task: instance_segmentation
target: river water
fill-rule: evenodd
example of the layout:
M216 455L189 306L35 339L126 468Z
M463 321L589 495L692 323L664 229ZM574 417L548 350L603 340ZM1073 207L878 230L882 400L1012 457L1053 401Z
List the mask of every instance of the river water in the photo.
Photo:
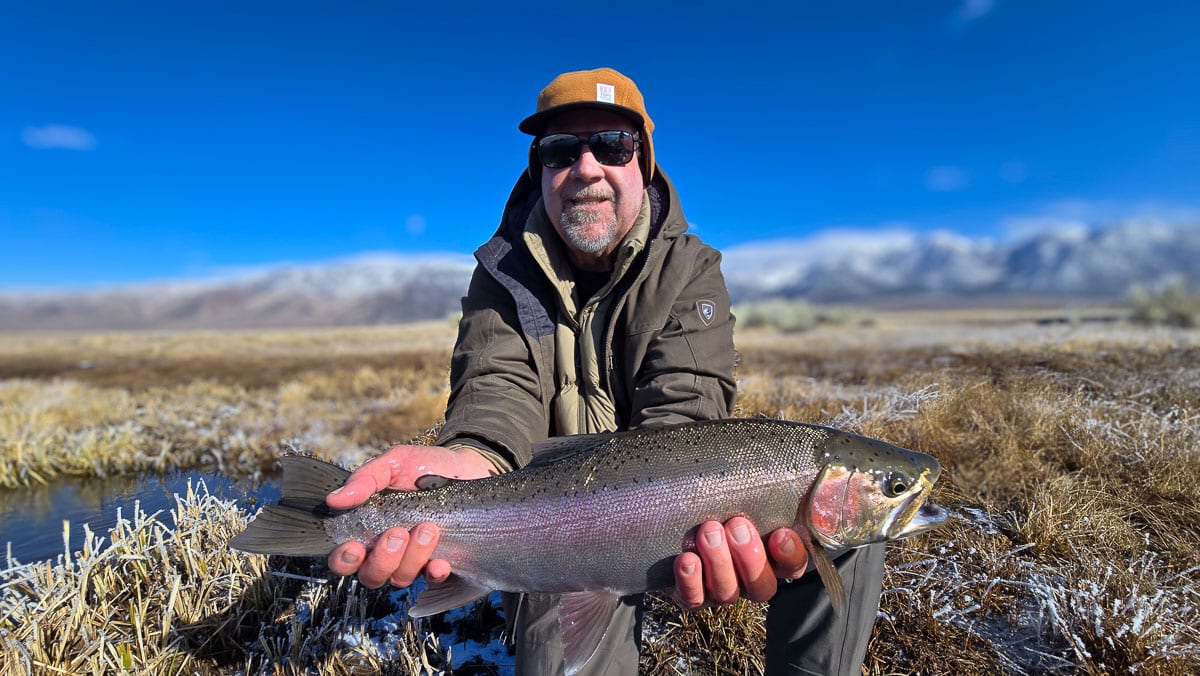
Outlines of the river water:
M117 521L119 508L124 519L132 518L136 503L145 512L150 514L161 510L160 521L169 526L173 522L169 514L176 505L174 494L186 495L188 482L203 480L212 495L226 499L235 499L250 512L264 502L276 502L281 494L278 480L271 479L255 481L239 480L215 473L174 473L163 476L61 479L48 484L13 490L0 490L0 568L7 565L6 554L10 552L14 562L26 563L53 559L64 552L63 521L70 521L69 542L72 550L79 549L84 541L83 524L88 524L94 534L104 536Z

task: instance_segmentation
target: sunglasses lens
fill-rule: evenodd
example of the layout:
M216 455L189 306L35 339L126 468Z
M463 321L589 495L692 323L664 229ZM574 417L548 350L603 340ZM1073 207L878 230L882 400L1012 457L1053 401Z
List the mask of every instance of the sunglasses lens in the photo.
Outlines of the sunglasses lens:
M628 132L620 131L605 131L594 134L589 141L589 146L599 163L612 166L621 166L627 164L633 157L635 147L633 135Z
M552 134L541 138L538 142L538 152L540 160L545 167L557 169L571 166L580 156L583 143L579 138L571 134Z
M602 165L615 166L623 166L633 158L636 150L636 140L633 134L625 131L602 131L591 135L586 142L596 160ZM585 141L572 134L560 133L547 135L537 141L538 156L544 167L556 169L569 167L578 161Z

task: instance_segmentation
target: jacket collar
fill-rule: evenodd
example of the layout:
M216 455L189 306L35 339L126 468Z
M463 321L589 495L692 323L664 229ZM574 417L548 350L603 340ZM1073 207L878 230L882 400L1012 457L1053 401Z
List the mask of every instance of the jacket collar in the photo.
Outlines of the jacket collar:
M540 184L534 183L524 171L518 179L508 199L497 232L474 253L480 265L513 296L522 328L529 335L539 337L550 335L554 332L553 308L548 305L554 294L545 292L546 275L531 275L539 266L522 240L528 218L541 199ZM656 167L654 177L647 190L650 213L649 234L641 256L646 255L656 241L677 238L686 231L687 225L677 196L669 179L660 167Z

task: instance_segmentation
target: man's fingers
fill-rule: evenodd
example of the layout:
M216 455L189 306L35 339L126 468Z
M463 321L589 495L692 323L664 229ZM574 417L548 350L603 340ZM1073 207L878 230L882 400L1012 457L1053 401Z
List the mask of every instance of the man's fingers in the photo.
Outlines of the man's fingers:
M375 493L391 486L396 463L385 454L366 462L349 476L343 486L330 493L326 498L326 502L329 507L340 510L351 509L364 503Z
M369 473L361 473L363 468L360 468L359 472L352 474L343 486L330 493L326 498L326 503L330 508L338 510L348 510L363 504L380 488L386 487L386 483L379 484L379 479Z
M383 586L393 574L400 564L409 546L410 537L408 532L402 528L392 528L384 532L378 539L369 555L359 568L358 573L359 580L364 586L374 589Z
M398 566L393 567L390 573L390 582L397 587L406 587L412 584L430 561L430 557L437 543L439 534L436 526L431 523L422 523L413 530Z
M680 606L690 610L695 610L703 606L705 601L705 592L701 558L693 552L684 552L676 557L674 562L675 586L673 595Z
M734 566L741 584L742 596L755 601L766 601L773 597L777 588L776 580L768 560L762 539L757 530L749 520L742 517L736 517L725 523L725 530Z
M446 581L452 572L449 562L443 559L432 559L426 567L425 572L426 580L431 584L439 584Z
M344 576L353 575L358 569L367 554L365 548L361 543L351 541L338 546L329 555L327 563L332 572Z
M782 528L772 532L768 540L768 553L773 565L774 574L777 578L790 579L798 578L806 571L808 563L808 555L798 533L792 529Z
M717 603L724 604L731 603L739 597L739 584L722 524L711 520L699 526L696 539L696 548L702 562L703 575L705 587L708 592L708 598Z

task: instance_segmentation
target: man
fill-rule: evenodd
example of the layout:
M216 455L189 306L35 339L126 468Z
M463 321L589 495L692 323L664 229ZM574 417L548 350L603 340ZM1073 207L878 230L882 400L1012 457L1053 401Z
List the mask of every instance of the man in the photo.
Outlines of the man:
M539 94L536 112L518 125L532 136L527 168L512 191L496 234L476 252L478 264L466 296L451 368L451 395L437 447L395 446L357 470L326 502L336 510L356 506L383 488L414 490L416 478L429 473L470 480L528 464L533 444L551 436L610 431L728 417L735 399L733 321L717 252L690 234L673 186L655 162L651 135L654 128L635 83L611 68L560 74ZM763 601L776 597L777 578L801 578L808 560L797 532L780 528L764 542L752 523L743 518L700 526L696 550L676 558L676 597L684 607L733 602L740 596ZM814 574L785 587L788 608L769 617L768 669L782 673L790 661L800 670L858 672L880 588L846 579L855 621L866 626L847 627L847 618L834 618ZM439 537L434 524L420 524L410 532L397 527L382 534L369 555L362 543L344 543L329 556L329 567L341 575L357 574L365 586L410 585L422 571L435 584L450 574L448 562L429 559ZM505 595L504 601L517 648L518 674L561 674L563 661L556 595ZM641 596L625 599L585 673L628 674L637 672ZM853 554L838 563L868 567Z

